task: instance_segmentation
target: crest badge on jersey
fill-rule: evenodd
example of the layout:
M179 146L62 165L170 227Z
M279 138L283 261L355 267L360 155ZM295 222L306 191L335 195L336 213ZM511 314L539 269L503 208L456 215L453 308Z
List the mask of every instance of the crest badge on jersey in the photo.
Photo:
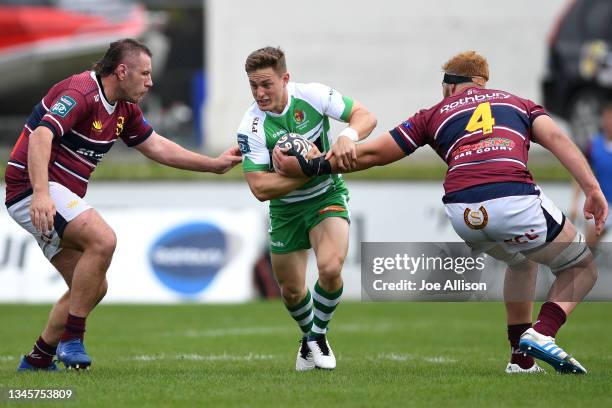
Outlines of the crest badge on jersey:
M294 118L296 122L296 123L301 124L305 119L305 114L303 111L299 110L296 109L294 112Z
M68 95L64 95L58 99L51 109L50 108L50 113L56 114L62 118L66 117L66 116L77 104L75 100Z
M102 122L98 120L94 120L92 123L92 130L99 133L101 132L103 127Z
M477 210L473 210L468 207L464 211L464 220L467 226L472 229L477 230L484 229L488 223L488 215L487 211L484 206L480 206Z
M117 137L118 136L122 133L124 126L125 121L125 117L123 116L119 116L117 119L116 129L115 133Z

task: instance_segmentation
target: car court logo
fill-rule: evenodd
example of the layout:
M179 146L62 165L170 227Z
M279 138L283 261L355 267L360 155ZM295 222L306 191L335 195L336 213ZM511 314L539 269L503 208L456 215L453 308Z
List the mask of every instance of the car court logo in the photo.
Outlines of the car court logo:
M148 256L149 262L157 278L167 287L183 295L196 295L207 287L214 279L217 274L229 261L226 235L215 224L204 222L192 222L171 228L158 238L150 248Z

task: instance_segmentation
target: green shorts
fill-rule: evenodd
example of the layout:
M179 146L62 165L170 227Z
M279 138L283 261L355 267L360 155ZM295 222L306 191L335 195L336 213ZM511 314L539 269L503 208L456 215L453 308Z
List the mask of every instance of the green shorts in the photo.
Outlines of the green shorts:
M344 189L328 193L320 197L316 197L303 203L291 204L291 211L284 212L280 214L276 214L270 213L270 226L269 230L270 246L270 252L275 253L287 253L311 248L309 236L310 230L320 223L324 219L330 217L338 217L343 218L350 222L350 214L348 206L348 191Z

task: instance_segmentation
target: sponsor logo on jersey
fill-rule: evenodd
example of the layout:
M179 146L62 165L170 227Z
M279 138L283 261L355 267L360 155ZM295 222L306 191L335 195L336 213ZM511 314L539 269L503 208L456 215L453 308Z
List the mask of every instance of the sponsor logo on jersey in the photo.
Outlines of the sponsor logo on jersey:
M294 118L297 124L301 124L305 119L305 114L303 111L299 110L296 109L294 112Z
M50 112L59 116L63 118L77 105L76 101L69 96L65 95L60 97L50 110Z
M258 124L259 120L259 117L255 117L253 120L252 125L252 130L251 128L252 133L257 133Z
M475 230L479 230L485 228L488 222L488 214L484 206L481 206L479 209L474 211L468 207L464 211L464 221L468 227Z
M95 96L94 94L94 102L99 102L100 97L99 96L97 93Z
M208 222L193 222L175 226L168 230L155 241L149 250L148 254L149 262L156 276L165 286L182 295L196 295L203 290L212 282L219 271L231 260L231 256L228 252L228 246L226 234L216 225Z
M243 134L238 134L237 136L237 140L239 147L240 150L242 154L246 154L250 152L250 148L248 140L248 136Z
M271 241L270 244L272 247L276 247L280 248L285 247L285 243L284 243L280 241Z
M511 95L503 92L494 92L490 93L479 94L462 98L454 102L445 105L440 109L440 113L446 112L454 109L460 107L470 104L480 103L491 100L503 99L507 99L511 97Z
M478 154L487 153L493 151L506 151L511 152L517 144L513 141L506 138L495 137L493 138L488 138L473 144L463 145L453 151L452 155L455 160L474 154Z
M122 133L124 125L125 119L122 115L117 118L116 131L115 133L117 137L118 136Z
M280 138L280 137L288 133L288 131L284 129L279 129L271 135L271 138L274 139Z
M98 153L93 150L84 148L78 148L76 152L81 155L85 157L94 159L95 161L99 161L103 158L104 154L105 153Z
M102 122L98 120L94 120L92 123L92 130L93 130L98 133L102 131L103 125L102 127Z

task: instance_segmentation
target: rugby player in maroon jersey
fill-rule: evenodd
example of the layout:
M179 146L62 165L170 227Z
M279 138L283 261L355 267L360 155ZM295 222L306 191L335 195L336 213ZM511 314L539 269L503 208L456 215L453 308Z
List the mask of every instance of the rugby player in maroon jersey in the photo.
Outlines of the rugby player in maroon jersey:
M419 147L429 144L449 166L444 183L445 193L443 200L447 214L456 232L474 250L484 252L507 263L504 296L507 314L508 336L512 352L506 373L528 373L542 371L532 357L540 358L562 373L586 373L586 369L576 360L555 344L555 336L567 317L596 283L597 269L583 236L535 183L527 167L528 151L531 141L538 143L553 153L573 176L586 196L584 214L586 218L594 218L597 232L601 233L607 217L607 202L584 157L568 136L564 134L541 106L505 91L486 88L489 72L487 60L472 50L455 55L443 65L444 75L442 86L443 100L431 108L422 110L372 141L357 146L357 159L350 170L333 158L321 156L307 161L291 152L274 149L273 158L276 171L285 176L315 175L358 170L394 162L414 152ZM538 263L548 265L556 277L535 323L532 328L533 297Z
M151 52L144 44L132 39L124 39L112 43L101 60L91 70L74 75L54 85L33 110L10 156L5 176L7 210L16 222L33 235L46 257L62 276L69 288L52 309L46 326L30 353L21 359L18 370L57 370L53 358L57 351L58 359L68 368L87 368L92 364L83 344L86 318L107 291L106 273L115 250L116 238L114 231L84 199L90 176L100 161L118 139L137 149L148 158L165 165L190 171L225 173L242 160L237 146L214 158L189 151L155 132L143 116L138 104L152 86Z

